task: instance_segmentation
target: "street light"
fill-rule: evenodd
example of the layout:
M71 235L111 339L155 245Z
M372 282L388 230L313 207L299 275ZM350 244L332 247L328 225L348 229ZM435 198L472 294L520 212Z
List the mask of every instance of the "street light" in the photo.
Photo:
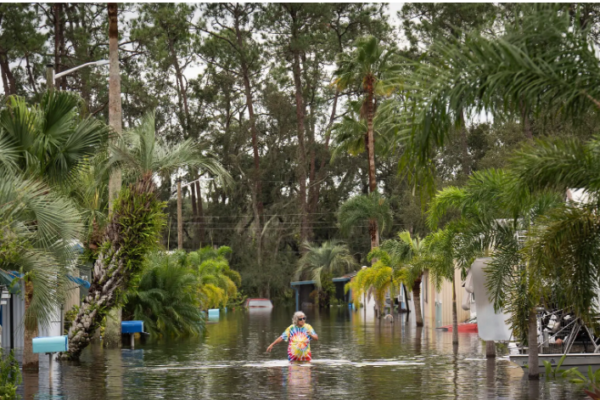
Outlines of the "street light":
M97 61L89 62L81 65L59 73L55 75L54 68L54 64L47 64L46 79L48 90L52 90L54 88L54 84L55 80L59 78L67 75L77 70L87 66L100 66L107 65L111 62L108 60L99 60Z

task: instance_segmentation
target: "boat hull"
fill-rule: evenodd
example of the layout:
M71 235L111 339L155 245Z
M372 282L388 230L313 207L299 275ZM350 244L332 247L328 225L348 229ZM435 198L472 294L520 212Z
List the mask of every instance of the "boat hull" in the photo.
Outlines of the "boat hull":
M561 367L577 366L600 365L600 353L572 353L567 355ZM540 367L544 367L544 361L548 361L552 366L556 366L563 355L564 354L539 354L538 357ZM510 361L522 367L528 365L528 354L517 354L515 355L509 355Z

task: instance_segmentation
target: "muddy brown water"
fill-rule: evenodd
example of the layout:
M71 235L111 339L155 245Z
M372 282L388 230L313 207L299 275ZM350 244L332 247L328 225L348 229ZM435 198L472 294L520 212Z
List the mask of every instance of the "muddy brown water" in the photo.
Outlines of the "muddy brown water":
M335 307L325 311L306 310L307 320L319 334L319 340L311 344L313 362L309 364L289 364L286 357L286 343L279 344L270 355L265 352L268 345L289 326L293 310L277 307L271 312L251 312L238 310L221 315L218 323L208 324L206 334L200 338L179 340L136 342L136 349L104 349L98 343L86 349L79 363L55 365L50 380L46 357L41 357L40 371L34 374L26 372L20 394L27 399L257 399L406 399L585 399L581 388L563 379L529 382L521 369L510 363L507 356L500 355L494 360L485 360L484 347L476 334L460 334L460 344L456 350L451 342L451 333L438 331L429 327L417 329L413 320L398 316L393 323L375 320L343 307Z

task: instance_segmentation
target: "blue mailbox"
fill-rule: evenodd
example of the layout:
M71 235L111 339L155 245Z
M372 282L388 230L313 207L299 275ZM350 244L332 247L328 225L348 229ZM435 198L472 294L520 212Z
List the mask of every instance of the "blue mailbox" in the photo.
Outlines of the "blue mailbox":
M68 351L68 336L64 335L65 336L41 337L37 337L32 340L33 353L47 353L64 352Z
M143 333L144 331L143 325L143 321L122 321L122 333L125 334Z

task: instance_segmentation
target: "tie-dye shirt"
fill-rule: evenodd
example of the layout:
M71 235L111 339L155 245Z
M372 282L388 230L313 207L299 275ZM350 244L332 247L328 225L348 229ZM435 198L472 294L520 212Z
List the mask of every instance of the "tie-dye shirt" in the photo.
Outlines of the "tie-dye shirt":
M310 344L311 338L309 334L315 335L316 333L311 325L306 324L302 327L291 325L287 328L281 336L284 341L288 341L288 361L310 361L312 357L311 358Z

